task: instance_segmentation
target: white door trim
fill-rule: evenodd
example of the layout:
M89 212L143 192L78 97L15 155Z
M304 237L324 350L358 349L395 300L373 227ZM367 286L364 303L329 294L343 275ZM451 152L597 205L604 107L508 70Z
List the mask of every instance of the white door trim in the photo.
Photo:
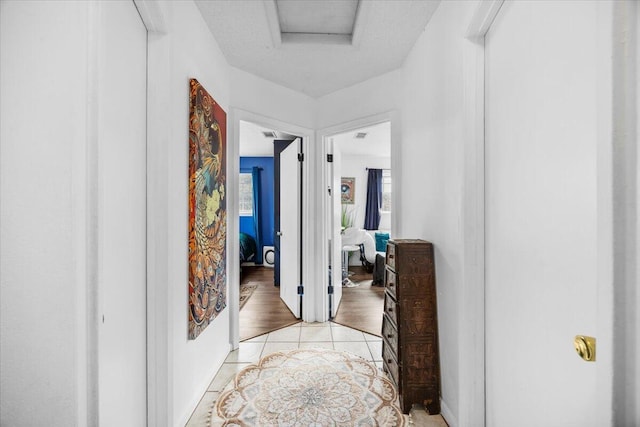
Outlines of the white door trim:
M314 278L314 263L315 255L314 240L315 226L310 222L313 208L309 203L313 199L310 193L314 187L310 180L313 172L310 150L314 135L313 130L235 107L230 107L227 149L228 154L227 169L227 176L228 188L237 188L239 176L239 137L240 121L247 121L268 128L279 130L302 138L302 148L305 155L302 174L303 196L302 230L303 250L302 260L304 293L302 318L306 321L314 321L313 314L317 298L317 293ZM230 311L230 337L232 349L237 349L239 345L239 287L240 279L238 267L239 263L239 206L238 195L233 191L228 191L227 258L228 304Z
M640 294L637 289L640 260L639 250L640 240L638 214L640 207L638 203L639 195L638 167L640 156L638 149L638 121L640 117L640 106L638 102L640 58L640 7L636 1L622 1L614 3L611 17L613 42L603 48L602 55L610 54L613 59L611 83L613 118L610 130L613 134L611 159L601 159L612 167L613 193L613 209L611 213L613 223L612 238L613 302L615 315L610 326L613 330L613 373L612 377L613 397L613 425L638 425L640 421L640 407L636 404L640 398L640 370L636 361L640 350L640 317L637 313L640 303ZM615 46L612 53L607 51L611 45ZM602 67L606 67L605 61L600 61ZM608 298L606 293L597 297ZM601 72L608 73L609 69L605 68ZM605 27L603 31L611 30ZM607 95L606 89L602 95Z
M478 3L467 27L464 55L465 132L463 194L462 204L463 226L463 282L460 324L469 326L460 328L459 345L459 354L463 355L459 362L459 412L457 420L452 414L443 414L451 426L472 426L483 427L485 423L485 263L484 255L485 221L484 215L485 207L484 179L485 175L484 156L484 116L485 112L484 69L484 50L485 36L505 0L485 0Z
M170 78L169 63L170 53L168 39L159 36L167 32L165 15L159 2L147 0L133 0L147 30L147 284L153 283L153 286L147 285L147 426L169 426L169 420L173 419L173 403L170 399L172 369L169 359L169 332L168 269L168 212L166 204L168 183L166 172L168 163L167 150L169 142L169 133L167 127L170 122L167 108L169 95L167 90Z
M317 176L321 190L318 194L316 200L318 207L317 211L323 216L329 208L324 186L329 178L329 170L326 159L329 152L329 138L335 135L386 122L391 122L391 172L392 180L396 180L400 170L399 162L401 157L399 153L401 146L399 114L396 110L382 113L357 119L318 130L316 134L316 140L321 142L315 145L315 149L317 160ZM315 278L318 283L322 283L320 300L317 304L316 320L320 322L328 322L329 315L328 292L329 246L328 242L331 236L331 231L327 225L326 217L318 219L317 249L319 253ZM391 229L391 236L397 235L401 232L397 223L397 217L394 213L396 208L400 205L399 192L395 190L392 194Z

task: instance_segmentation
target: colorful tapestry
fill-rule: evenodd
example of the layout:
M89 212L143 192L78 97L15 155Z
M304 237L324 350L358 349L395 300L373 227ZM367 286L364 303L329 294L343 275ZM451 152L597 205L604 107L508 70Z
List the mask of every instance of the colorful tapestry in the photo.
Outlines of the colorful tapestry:
M226 172L226 114L196 79L190 79L189 159L189 315L188 338L194 340L226 306L226 199L225 194Z

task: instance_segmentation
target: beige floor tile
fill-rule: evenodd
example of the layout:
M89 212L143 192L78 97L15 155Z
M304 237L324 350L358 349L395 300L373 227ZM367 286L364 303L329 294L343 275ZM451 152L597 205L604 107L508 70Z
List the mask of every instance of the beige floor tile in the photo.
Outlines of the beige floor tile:
M227 363L254 363L258 362L264 346L264 342L239 342L239 349L235 350L230 353L225 361Z
M334 342L334 347L336 350L345 351L359 356L367 360L371 361L373 360L368 346L366 342Z
M354 329L342 326L332 326L331 330L333 338L333 341L366 341L363 333Z
M247 366L252 365L249 363L224 363L212 381L207 391L222 391L225 386L235 377L235 375Z
M266 355L280 351L287 350L294 350L298 348L298 342L266 342L262 355L262 357L266 356Z
M301 327L297 326L292 326L271 332L267 335L267 342L298 342L300 338Z
M206 392L187 423L185 427L208 427L209 425L208 421L210 416L209 413L211 410L213 403L218 398L219 394L218 392Z
M316 341L314 342L331 341L332 339L331 330L330 326L326 325L322 327L301 327L300 342Z
M381 337L366 333L364 333L365 340L368 341L382 341L382 339Z
M304 349L314 348L329 349L333 350L334 349L333 342L329 341L325 342L301 342L299 346L299 348Z
M247 340L241 341L244 342L265 342L267 339L268 334L264 334Z
M374 361L382 361L382 343L380 342L375 342L371 341L373 342L367 342L367 344L369 348L372 355Z
M299 325L302 327L322 327L327 326L329 322L301 322Z
M415 427L449 427L445 421L441 415L429 415L421 405L414 405L410 412L412 422Z

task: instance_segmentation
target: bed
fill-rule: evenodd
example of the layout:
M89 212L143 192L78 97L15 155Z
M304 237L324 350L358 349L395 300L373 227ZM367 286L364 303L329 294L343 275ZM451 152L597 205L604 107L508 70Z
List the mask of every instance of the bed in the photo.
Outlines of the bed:
M240 261L241 265L246 262L254 262L257 251L257 246L255 240L252 236L242 232L240 232Z

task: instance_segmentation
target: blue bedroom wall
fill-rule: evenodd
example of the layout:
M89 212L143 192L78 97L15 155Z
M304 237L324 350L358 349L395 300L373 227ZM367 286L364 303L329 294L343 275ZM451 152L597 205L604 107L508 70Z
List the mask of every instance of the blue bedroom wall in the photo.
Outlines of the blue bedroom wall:
M251 172L253 167L261 167L261 201L260 205L261 225L262 242L263 246L274 246L274 162L273 157L240 157L240 172ZM253 216L240 216L240 231L255 237ZM263 248L257 248L261 252Z

